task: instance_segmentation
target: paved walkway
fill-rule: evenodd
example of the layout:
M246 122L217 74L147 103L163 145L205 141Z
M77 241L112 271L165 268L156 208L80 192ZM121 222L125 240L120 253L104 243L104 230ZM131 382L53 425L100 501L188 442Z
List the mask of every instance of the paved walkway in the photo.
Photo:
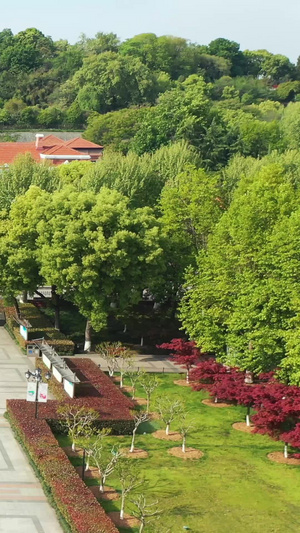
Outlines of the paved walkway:
M133 363L132 362L132 367L150 372L158 372L179 373L183 373L184 371L182 368L169 361L167 356L162 356L147 354L137 354ZM104 359L102 359L98 354L93 353L89 354L78 354L74 356L79 357L88 358L92 359L96 364L100 364L103 371L107 371L107 365Z
M21 353L4 328L0 327L0 533L61 533L61 528L58 522L54 511L47 501L40 484L33 472L22 449L15 439L9 425L3 415L6 409L6 399L13 398L25 399L26 395L27 382L24 373L31 365L27 357Z

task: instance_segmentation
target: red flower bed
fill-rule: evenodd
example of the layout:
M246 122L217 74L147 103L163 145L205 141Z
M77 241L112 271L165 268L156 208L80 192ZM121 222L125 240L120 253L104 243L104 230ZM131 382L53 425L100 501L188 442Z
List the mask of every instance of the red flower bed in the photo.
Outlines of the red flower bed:
M82 481L69 461L66 455L59 445L46 421L42 419L35 419L32 415L32 406L22 400L7 400L7 409L12 425L25 448L35 464L46 485L50 488L54 501L59 511L70 526L73 533L118 533L117 529L90 491Z

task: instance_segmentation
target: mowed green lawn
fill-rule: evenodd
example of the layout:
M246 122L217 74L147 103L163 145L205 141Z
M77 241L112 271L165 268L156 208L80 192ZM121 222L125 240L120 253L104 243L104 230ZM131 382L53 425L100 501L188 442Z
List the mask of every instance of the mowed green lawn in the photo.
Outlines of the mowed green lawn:
M159 499L159 506L163 511L159 529L157 524L146 528L146 532L158 531L174 533L185 531L183 526L188 526L191 531L199 533L287 533L300 531L300 467L273 463L268 460L267 455L270 451L282 450L282 444L264 436L243 433L232 428L232 423L244 420L245 409L238 407L215 408L203 405L201 401L208 394L172 384L180 376L159 374L160 386L153 395L152 410L154 410L155 397L162 394L184 399L195 427L186 444L204 451L204 458L186 461L171 456L167 453L168 449L181 443L157 440L150 433L163 426L159 421L147 423L140 427L140 433L136 439L136 446L149 451L149 458L136 461L145 480L142 490L151 498ZM130 437L107 437L105 441L107 446L118 443L123 447L129 446ZM108 512L119 508L118 502L104 502L103 506ZM120 489L117 477L111 476L107 481L107 485ZM62 445L70 444L66 437L58 437ZM80 464L80 459L72 459L73 464ZM142 391L138 390L137 396L143 396ZM130 512L130 502L125 511ZM176 421L171 428L176 430ZM88 481L90 485L97 481Z

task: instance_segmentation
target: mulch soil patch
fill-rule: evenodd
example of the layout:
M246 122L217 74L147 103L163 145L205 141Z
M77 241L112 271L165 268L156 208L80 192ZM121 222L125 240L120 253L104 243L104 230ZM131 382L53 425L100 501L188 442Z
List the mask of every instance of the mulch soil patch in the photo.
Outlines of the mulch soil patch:
M75 448L75 451L73 451L71 446L66 446L62 448L68 456L69 457L82 457L83 455L83 449L79 448Z
M147 405L147 400L144 398L135 398L133 401L136 405L141 406Z
M133 452L131 452L127 449L121 449L121 451L125 456L126 457L132 459L138 459L147 458L149 455L147 451L142 449L135 448Z
M161 440L176 441L180 441L182 438L180 434L180 433L174 431L170 431L168 436L165 431L166 430L159 430L152 433L150 434L154 437Z
M131 386L123 386L123 388L121 388L122 393L123 392L126 392L131 393L133 391L133 387Z
M111 512L107 513L107 514L118 528L132 528L138 526L139 526L140 522L138 519L130 515L125 513L124 515L124 519L122 521L120 518L120 513L117 511L113 511L115 512Z
M255 426L251 424L250 426L246 426L248 425L244 422L238 422L233 424L232 423L232 427L236 430L241 431L247 433L253 433Z
M87 478L92 479L99 478L99 473L97 468L91 466L88 470L84 472L84 477ZM79 466L75 467L75 469L80 476L82 476L82 466Z
M284 453L277 451L279 452L273 452L268 454L267 456L271 461L284 464L291 465L295 465L299 466L300 464L300 459L295 458L291 457L285 458L283 454Z
M208 406L218 408L229 407L233 405L233 404L228 403L224 402L217 402L217 403L210 399L206 399L202 400L202 402L203 404Z
M119 499L120 495L113 488L109 487L104 487L104 492L101 492L98 485L94 485L92 486L88 486L88 487L96 498L99 499L106 501L114 501L118 499Z
M155 412L150 412L149 414L150 420L158 420L160 418L159 413Z
M168 453L176 457L177 457L181 458L185 460L192 459L200 459L204 454L203 452L194 448L188 447L187 447L185 452L182 452L182 448L180 447L173 447L168 450Z
M173 383L180 386L185 386L187 387L191 385L184 379L180 379L178 380L174 380Z

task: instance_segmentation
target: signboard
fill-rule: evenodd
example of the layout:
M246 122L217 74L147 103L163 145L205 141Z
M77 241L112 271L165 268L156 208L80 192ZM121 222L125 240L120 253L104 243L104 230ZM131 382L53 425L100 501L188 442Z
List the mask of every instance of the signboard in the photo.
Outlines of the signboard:
M28 339L28 331L26 327L22 325L20 325L20 333L23 338L27 341Z
M59 371L54 365L52 368L53 377L54 376L61 384L63 380L62 376Z
M36 400L37 382L28 382L27 385L27 401L31 401L32 402L36 401Z
M51 366L52 364L50 360L44 353L42 356L42 360L47 367L47 368L51 369Z
M48 394L48 384L46 383L39 383L38 390L38 402L46 403L47 402Z
M75 384L69 381L65 378L64 378L63 382L65 391L66 391L68 395L72 398L74 397L75 388Z

